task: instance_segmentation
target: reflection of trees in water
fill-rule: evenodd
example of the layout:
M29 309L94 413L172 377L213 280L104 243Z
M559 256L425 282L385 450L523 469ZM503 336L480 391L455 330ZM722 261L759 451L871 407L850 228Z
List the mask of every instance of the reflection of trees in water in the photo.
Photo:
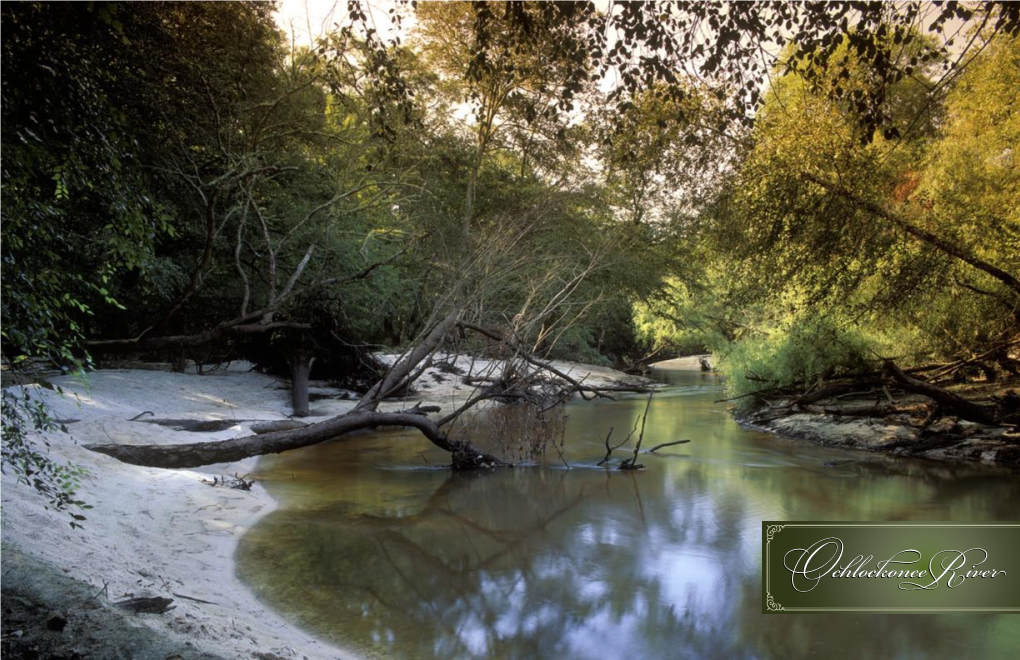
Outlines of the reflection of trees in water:
M760 469L729 466L736 474L723 475L717 465L667 462L642 475L588 470L559 471L540 468L476 475L429 472L390 473L383 479L362 472L358 502L373 488L373 515L364 513L367 504L333 503L314 510L280 510L265 518L245 539L238 554L241 576L273 604L322 636L403 657L789 657L860 649L856 656L962 656L988 628L989 618L865 615L761 615L757 502L764 495L791 498L790 480L803 479L814 500L789 504L802 517L863 519L897 515L905 501L917 502L918 490L930 489L941 508L967 503L977 482L960 473L891 474L875 466L854 467L854 480L836 469L831 477L798 468ZM435 490L408 513L388 514L377 504L395 493L403 500L435 481ZM863 478L875 499L855 503ZM830 502L831 489L843 500Z
M740 645L756 657L775 658L783 657L840 659L871 658L1016 658L1016 648L1012 649L993 633L997 620L1010 619L1014 615L976 614L958 614L944 615L859 613L761 614L761 584L756 580L744 582L741 603L734 627L740 636Z
M848 454L859 458L838 461L834 464L797 468L797 474L779 470L757 471L754 478L764 486L761 490L777 494L782 510L797 512L798 519L847 520L1008 520L1015 518L1016 506L1020 498L1020 480L1015 479L1015 473L964 465L944 464L929 461L907 460L885 456ZM781 487L778 480L787 480Z
M683 548L703 545L697 565L718 565L717 553L739 552L740 511L714 521L712 512L663 497L661 483L633 475L535 469L506 474L452 475L416 514L398 517L364 515L338 504L327 509L273 513L246 537L239 554L242 577L280 610L294 612L301 623L325 636L344 641L361 640L373 647L415 657L548 657L563 653L570 657L605 657L635 652L645 657L676 657L677 653L698 655L726 649L727 592L737 585L716 568L709 575L686 576L687 591L670 591L669 574L684 573Z

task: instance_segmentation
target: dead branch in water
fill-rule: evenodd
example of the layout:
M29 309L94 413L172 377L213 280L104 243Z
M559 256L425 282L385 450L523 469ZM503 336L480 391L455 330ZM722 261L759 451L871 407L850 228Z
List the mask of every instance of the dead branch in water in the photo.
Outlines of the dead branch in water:
M684 440L679 440L660 444L647 451L647 453L653 453L660 449L666 448L672 446L689 443L692 442L688 439L682 439Z
M641 421L641 428L638 440L635 446L633 456L629 459L624 460L618 469L625 470L641 469L645 466L637 464L637 459L643 439L646 423L648 413L654 392L650 392Z
M637 426L635 422L635 427L627 437L617 445L611 447L609 443L610 438L615 428L611 427L604 441L606 452L604 457L596 465L600 467L610 460L612 452L621 447L627 442L636 430Z

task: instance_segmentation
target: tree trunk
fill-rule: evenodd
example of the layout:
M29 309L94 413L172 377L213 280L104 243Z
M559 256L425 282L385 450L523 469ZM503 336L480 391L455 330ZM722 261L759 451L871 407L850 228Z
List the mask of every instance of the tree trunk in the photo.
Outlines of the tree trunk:
M803 178L841 196L850 202L876 216L887 220L915 238L986 273L1008 287L1016 294L1020 294L1020 280L1000 268L981 259L967 248L959 243L945 240L921 228L915 226L903 218L887 210L878 204L862 198L835 184L809 173L804 173Z
M449 331L453 329L460 320L461 312L457 307L445 318L434 326L425 338L395 363L382 379L375 384L362 398L356 406L356 410L374 410L380 402L392 393L397 391L410 384L410 377L415 369L432 355Z
M924 395L939 404L945 412L955 415L962 419L990 425L998 424L994 408L969 401L952 392L905 374L892 360L886 360L884 366L886 370L899 387L908 391Z
M171 371L175 373L185 373L186 371L187 362L185 352L183 347L172 349Z
M306 417L310 415L309 396L309 378L311 366L314 359L306 354L299 353L291 357L291 388L293 417Z
M116 444L86 445L87 449L108 455L127 463L144 466L166 468L193 468L216 463L232 462L255 456L295 449L330 440L354 431L385 426L414 427L437 446L453 454L455 467L489 467L500 464L499 460L476 449L469 443L450 440L435 422L429 419L420 410L386 413L367 411L356 411L297 429L217 441L170 445L122 445Z

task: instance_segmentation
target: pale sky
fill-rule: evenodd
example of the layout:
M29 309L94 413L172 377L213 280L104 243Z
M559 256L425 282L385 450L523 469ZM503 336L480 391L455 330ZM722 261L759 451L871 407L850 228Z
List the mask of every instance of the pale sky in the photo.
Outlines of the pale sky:
M276 23L291 36L296 46L309 46L319 37L331 31L336 23L345 23L347 19L347 0L277 0ZM361 0L369 15L369 25L373 26L379 36L388 41L395 35L389 12L397 7L404 14L403 27L400 36L405 39L415 20L413 12L408 5L400 5L393 0ZM946 23L944 39L956 35L965 27L962 21L954 18ZM611 70L604 75L601 86L604 92L612 89L617 83L616 71ZM773 58L779 53L780 46L771 42L763 45L768 55L762 54L763 58ZM921 25L929 23L937 11L928 3L923 14ZM763 74L759 82L760 91L764 93L772 84L771 78ZM605 11L610 7L610 0L594 0L598 10ZM959 52L968 40L961 38L949 50L955 54ZM610 35L608 44L611 48L616 35Z
M330 31L334 23L346 21L346 8L347 0L279 0L276 15L276 23L295 40L296 45L307 45L316 38ZM367 7L377 30L383 38L390 38L391 26L388 10L396 4L387 0L369 0L362 4ZM405 21L405 28L409 25Z

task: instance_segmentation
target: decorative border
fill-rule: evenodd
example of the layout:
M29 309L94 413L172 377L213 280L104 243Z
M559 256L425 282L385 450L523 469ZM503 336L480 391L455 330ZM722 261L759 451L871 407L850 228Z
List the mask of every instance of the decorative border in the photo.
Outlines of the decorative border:
M775 535L781 531L787 525L775 524L770 524L766 529L764 570L765 574L765 596L766 600L765 604L768 611L772 612L785 611L784 607L775 601L773 596L770 591L769 568L770 564L769 559L769 553L770 545Z
M1018 523L946 523L942 524L924 523L915 523L911 521L881 524L867 523L795 523L769 524L765 529L763 565L764 580L763 603L765 613L773 612L834 612L838 611L857 612L944 613L975 612L1020 612L1020 607L1011 608L941 607L920 608L872 607L785 607L778 603L770 592L769 549L774 536L786 527L884 527L990 527L994 528L1011 527L1020 527Z

